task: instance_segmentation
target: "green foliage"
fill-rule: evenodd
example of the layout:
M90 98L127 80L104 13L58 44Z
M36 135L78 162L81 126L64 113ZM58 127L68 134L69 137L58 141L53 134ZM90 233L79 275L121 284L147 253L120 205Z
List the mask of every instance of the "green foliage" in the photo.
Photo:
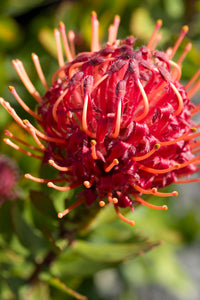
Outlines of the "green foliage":
M49 300L86 299L81 293L86 293L89 299L102 300L137 300L137 289L152 284L160 286L183 297L183 292L188 296L194 287L177 257L182 248L199 244L200 228L199 216L200 208L192 204L181 216L180 211L169 199L169 212L150 211L144 208L138 208L135 213L128 216L137 222L134 228L116 218L113 208L109 206L101 209L95 205L89 208L83 205L60 221L56 214L76 201L74 192L60 193L39 184L23 179L23 174L30 172L39 177L50 177L54 171L44 165L38 173L40 163L4 145L2 140L4 128L8 128L21 139L29 143L29 137L13 123L4 109L0 106L0 152L16 159L22 174L18 187L19 191L19 199L15 201L6 201L0 205L0 300ZM199 34L200 23L199 19L200 9L200 0L196 1L194 6L192 1L153 0L97 1L57 1L3 0L0 4L1 13L0 18L0 96L11 102L25 119L27 115L12 98L7 88L9 84L15 85L21 96L34 109L35 104L19 81L10 61L18 57L24 61L32 82L44 94L31 60L31 52L36 52L39 56L45 74L50 83L51 76L57 69L53 29L61 19L66 25L67 30L74 29L77 35L77 51L88 50L91 30L89 15L93 9L98 13L100 24L100 34L102 41L106 41L108 27L116 13L121 15L121 24L119 30L119 38L131 34L137 36L137 46L147 41L157 19L163 19L163 39L159 46L161 48L176 40L180 28L187 23L191 28L185 43L193 40L193 47L185 61L183 71L183 79L189 79L198 68L200 59L199 49L200 45ZM104 295L98 280L100 274L105 274L105 281L110 279L106 272L111 270L117 277L116 285L120 288L117 296ZM180 48L181 52L185 46L184 42ZM163 245L159 245L161 240L165 241ZM172 201L181 202L181 198Z

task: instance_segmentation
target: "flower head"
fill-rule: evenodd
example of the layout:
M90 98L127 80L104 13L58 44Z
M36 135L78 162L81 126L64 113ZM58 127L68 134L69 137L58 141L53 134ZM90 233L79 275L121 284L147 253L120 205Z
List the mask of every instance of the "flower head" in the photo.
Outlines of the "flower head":
M59 177L51 180L38 178L26 173L26 178L41 182L46 182L49 187L62 191L66 191L81 185L83 189L77 202L58 215L61 218L73 208L84 202L89 206L98 200L100 207L111 201L120 218L134 226L134 221L127 220L119 211L119 207L134 207L137 203L156 209L167 210L167 205L157 206L146 201L140 196L147 194L164 197L171 196L177 196L177 192L164 193L157 190L173 183L199 181L199 179L179 180L180 177L191 175L197 172L200 156L199 139L200 133L196 132L198 127L192 120L192 116L199 112L200 105L195 106L190 100L199 89L199 81L195 81L198 74L193 77L185 86L180 83L182 63L192 44L188 44L177 62L172 60L175 53L188 30L187 26L183 27L179 37L173 47L164 52L155 49L161 37L159 30L162 24L161 20L157 21L154 31L147 45L140 48L134 48L135 37L128 37L124 40L117 40L117 34L120 18L116 16L113 23L109 28L108 41L101 49L98 37L98 30L99 24L96 14L92 12L92 25L91 51L74 55L74 33L70 31L67 38L64 23L60 23L59 29L54 31L57 49L59 68L52 77L51 87L48 86L36 54L31 55L39 77L46 90L46 94L42 98L31 82L20 60L14 60L13 65L26 88L37 102L37 113L29 109L17 93L14 87L10 87L11 92L24 109L34 117L43 130L39 130L27 120L22 120L5 100L1 99L1 103L13 117L19 125L32 135L37 147L26 144L31 150L27 151L20 147L19 143L25 143L16 137L11 136L18 145L6 137L5 142L16 149L50 164L59 171ZM61 43L61 37L67 61L64 61ZM32 153L31 149L36 150L38 154ZM58 182L65 183L62 187Z
M0 155L0 200L0 204L7 200L15 199L16 198L18 194L16 190L15 191L15 186L19 178L19 172L17 166L14 161L3 155Z

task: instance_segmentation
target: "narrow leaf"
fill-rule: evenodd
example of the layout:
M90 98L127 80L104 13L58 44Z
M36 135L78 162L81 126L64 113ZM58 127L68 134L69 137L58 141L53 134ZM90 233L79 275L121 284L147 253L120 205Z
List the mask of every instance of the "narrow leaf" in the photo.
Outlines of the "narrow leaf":
M45 243L43 239L35 233L33 229L31 227L25 220L20 212L18 206L17 208L17 203L14 203L11 212L11 216L14 230L18 236L19 240L24 247L29 249L33 255L37 254L39 250L44 249L45 247Z
M39 191L31 190L30 193L30 198L35 207L43 214L54 219L54 220L57 219L57 213L53 204L52 200L48 195L43 192Z
M86 242L81 240L77 240L72 246L74 251L93 261L100 262L116 263L129 259L133 258L138 255L142 253L150 250L156 246L160 244L160 242L156 243L147 242L139 243L127 243L121 244L123 243L103 244L94 244Z
M66 284L62 282L57 278L50 278L49 280L48 278L48 283L52 286L62 291L67 294L68 294L72 296L76 299L81 300L87 300L87 297L78 293L70 288L66 286Z

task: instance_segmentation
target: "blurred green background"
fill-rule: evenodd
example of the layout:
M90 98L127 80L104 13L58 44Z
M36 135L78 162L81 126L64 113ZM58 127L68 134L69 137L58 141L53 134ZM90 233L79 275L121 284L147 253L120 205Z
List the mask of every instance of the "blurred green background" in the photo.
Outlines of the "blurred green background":
M200 192L199 183L185 186L170 187L170 190L179 189L179 196L174 199L165 199L170 209L166 212L160 212L141 207L133 214L128 215L136 221L137 226L133 228L116 219L111 208L103 209L88 231L79 234L77 243L69 250L66 242L59 234L62 226L56 216L56 211L63 209L66 197L71 197L71 193L58 193L22 178L25 172L38 176L39 165L34 159L25 157L3 143L3 130L7 127L23 139L28 139L23 131L18 129L6 111L0 106L0 152L17 161L21 176L18 187L19 198L15 201L7 201L0 205L0 300L7 300L56 300L73 299L69 287L93 300L160 300L198 300L200 293L199 283L200 279ZM183 25L188 24L190 29L176 56L178 57L186 44L192 40L193 46L184 63L182 80L187 81L200 66L200 0L131 0L57 1L1 0L0 5L0 95L11 103L23 119L28 117L9 92L8 85L13 85L28 105L33 109L35 103L20 81L12 65L11 60L17 58L23 61L26 69L32 81L41 94L45 92L38 79L31 58L32 51L38 55L45 74L49 83L53 73L57 70L56 52L53 34L53 29L58 26L60 19L64 22L67 30L73 29L76 34L76 48L77 52L89 49L91 27L90 26L90 16L92 9L97 12L100 23L100 36L103 44L107 37L107 29L115 14L120 14L121 20L118 37L123 38L130 34L137 37L137 46L146 43L152 32L157 19L163 19L163 38L158 47L162 50L174 43ZM33 285L30 278L34 273L35 267L39 270L38 282ZM162 239L163 244L144 255L139 250L148 251ZM40 265L49 255L50 248L52 257L40 269ZM44 168L39 173L50 172Z

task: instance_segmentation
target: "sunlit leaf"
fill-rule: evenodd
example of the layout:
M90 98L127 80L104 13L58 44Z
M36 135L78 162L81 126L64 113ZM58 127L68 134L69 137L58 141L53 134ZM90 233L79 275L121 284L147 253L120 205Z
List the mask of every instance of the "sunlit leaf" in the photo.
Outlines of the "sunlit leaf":
M47 281L47 283L61 291L65 293L66 294L70 295L74 298L80 300L87 300L87 297L84 296L80 294L68 287L65 283L61 282L58 278L49 278L45 281Z
M132 14L130 24L130 29L133 35L137 37L140 41L147 43L154 29L156 20L153 20L153 19L150 13L146 8L141 7L136 9L135 9ZM161 45L167 41L169 37L169 35L168 30L166 28L159 30L162 34L162 39L159 43L159 45Z
M20 33L20 29L18 25L15 21L15 20L7 16L1 16L0 19L0 35L1 51L3 47L4 48L8 48L13 46L21 41L22 36Z
M71 251L60 255L56 262L53 263L51 267L51 271L53 275L57 277L61 274L64 276L70 276L85 277L90 276L97 272L98 271L107 268L112 267L116 264L110 263L96 262L94 261L93 260L91 264L91 260L84 257L82 257L77 253L72 253Z
M47 27L45 27L41 29L39 33L39 40L40 42L43 46L52 56L57 57L57 54L55 40L53 32L54 31Z
M37 284L30 285L25 288L27 289L23 289L23 291L21 294L20 300L41 300L39 299L45 300L49 300L51 299L50 296L49 286L46 283L42 282L37 282Z
M181 0L175 0L177 1L171 0L165 0L164 3L166 12L168 13L170 17L175 18L175 19L178 18L182 17L184 13L184 8L183 1Z
M145 252L150 250L159 244L160 243L152 243L148 242L140 243L133 243L131 244L127 243L122 244L124 243L102 244L96 244L90 243L83 241L79 240L74 242L72 246L74 251L93 261L100 262L104 262L115 263L123 261L129 259L133 258L141 253Z

